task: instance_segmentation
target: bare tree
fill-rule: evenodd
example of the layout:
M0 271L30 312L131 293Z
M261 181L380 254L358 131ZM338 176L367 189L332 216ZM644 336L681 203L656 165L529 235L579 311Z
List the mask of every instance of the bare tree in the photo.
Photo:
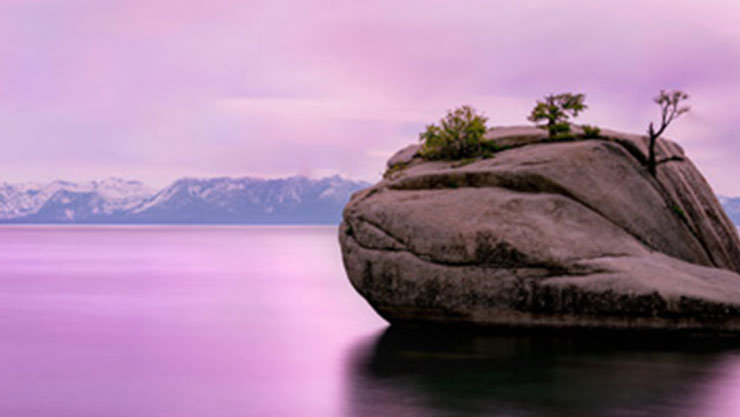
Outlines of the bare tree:
M661 107L661 117L660 126L656 132L653 122L650 122L648 131L649 137L649 152L647 164L647 168L651 175L656 176L657 172L657 166L670 161L683 161L683 157L674 156L656 160L656 153L655 148L658 139L672 121L691 109L687 106L680 106L681 102L689 98L688 94L680 90L670 90L672 91L661 90L660 94L653 101Z

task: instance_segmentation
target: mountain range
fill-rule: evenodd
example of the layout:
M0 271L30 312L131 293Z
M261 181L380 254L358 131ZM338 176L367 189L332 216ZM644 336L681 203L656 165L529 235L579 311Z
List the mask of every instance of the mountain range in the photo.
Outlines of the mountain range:
M719 199L725 211L730 218L734 224L740 227L740 197L729 197L719 196Z
M205 179L183 178L160 190L149 188L140 182L114 178L84 183L57 181L49 183L0 184L0 223L114 223L151 224L336 224L340 221L342 209L354 191L367 187L368 183L344 179L338 176L317 179L295 176L281 179L241 178L215 178Z
M348 180L337 176L317 179L295 176L281 179L241 178L211 178L207 179L183 178L160 190L153 189L140 182L114 178L84 183L77 183L59 180L49 183L0 184L0 223L73 223L152 224L338 224L342 210L352 193L371 184L365 182ZM719 199L728 215L736 225L740 225L740 197L719 196Z

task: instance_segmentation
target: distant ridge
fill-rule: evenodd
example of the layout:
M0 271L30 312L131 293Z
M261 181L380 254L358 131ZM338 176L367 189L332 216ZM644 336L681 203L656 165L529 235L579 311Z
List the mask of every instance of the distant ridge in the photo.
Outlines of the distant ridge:
M295 176L281 179L241 178L183 178L159 191L147 187L140 182L114 178L86 183L59 181L43 184L0 184L0 223L141 224L339 224L342 209L353 192L368 186L365 182L348 180L338 176L317 179Z
M728 197L720 196L719 199L725 211L732 221L736 226L740 227L740 197Z

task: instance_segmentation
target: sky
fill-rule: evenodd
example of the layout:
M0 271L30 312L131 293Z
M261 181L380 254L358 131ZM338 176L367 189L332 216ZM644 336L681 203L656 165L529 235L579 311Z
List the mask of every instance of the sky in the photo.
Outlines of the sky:
M692 111L671 124L665 135L679 142L719 194L740 195L740 143L736 100L740 99L740 8L738 0L519 0L369 0L365 1L231 0L0 0L0 182L101 179L112 176L138 180L159 187L180 177L305 175L316 177L336 174L369 181L378 179L393 151L418 140L418 132L456 106L469 103L488 116L492 125L527 124L526 116L541 95L566 91L585 93L589 108L577 121L641 134L660 111L651 100L661 88L687 90Z

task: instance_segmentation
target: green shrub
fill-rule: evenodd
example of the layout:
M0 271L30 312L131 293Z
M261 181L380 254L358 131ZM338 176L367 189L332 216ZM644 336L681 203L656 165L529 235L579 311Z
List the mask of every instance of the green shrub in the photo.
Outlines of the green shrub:
M423 144L420 154L423 158L430 160L455 160L482 156L494 152L495 145L485 140L487 118L479 114L471 106L465 105L452 111L448 111L447 115L439 121L439 125L432 124L427 126L425 131L420 134L420 140Z
M571 132L571 127L569 123L563 122L554 124L548 127L549 135L551 139L560 141L563 140L571 140L575 138Z
M595 126L588 125L584 125L582 126L583 130L583 134L585 138L599 138L600 136L600 128L599 128Z
M502 150L502 148L497 145L494 141L489 140L485 140L481 142L482 152L482 158L489 158L493 156L493 154Z
M408 164L407 162L401 162L395 164L387 169L383 175L383 178L388 179L392 179L395 174L400 172L407 168Z

